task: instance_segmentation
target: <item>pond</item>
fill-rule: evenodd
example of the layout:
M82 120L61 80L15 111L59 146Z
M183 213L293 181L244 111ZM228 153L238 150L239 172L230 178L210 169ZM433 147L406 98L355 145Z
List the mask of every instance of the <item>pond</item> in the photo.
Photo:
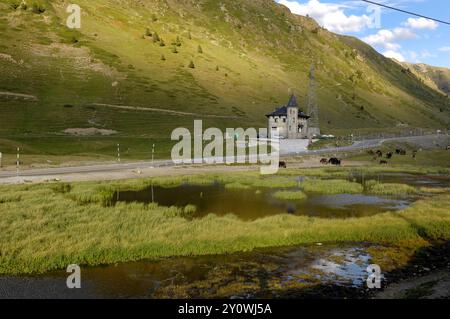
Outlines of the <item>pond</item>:
M269 249L261 249L251 252L228 255L172 258L126 263L101 267L81 267L81 289L67 289L66 284L67 273L63 271L53 272L40 276L0 277L0 298L187 298L264 298L285 297L292 293L292 289L328 285L335 285L345 287L362 288L368 276L366 269L369 264L370 256L365 252L366 246L349 247L311 245L311 246Z
M212 213L221 216L233 213L243 220L253 220L272 215L285 214L304 215L313 217L334 218L365 217L388 211L405 209L415 199L410 197L398 199L360 194L347 194L327 195L309 194L305 200L284 200L276 199L273 195L278 189L253 188L249 189L227 189L223 184L217 184L211 185L183 185L171 188L153 187L140 191L131 191L116 193L114 199L124 202L137 202L148 203L155 202L162 206L171 206L184 207L188 205L194 205L197 209L194 217L200 218Z
M366 270L372 259L368 252L369 244L359 243L344 245L318 243L310 246L259 249L249 252L224 255L179 257L141 261L96 267L82 267L82 288L71 290L65 286L68 274L63 270L35 276L0 276L0 298L265 298L302 297L305 292L311 291L312 297L346 297L346 292L339 292L336 287L364 291L368 274ZM205 186L185 185L173 188L154 187L138 192L123 192L116 194L119 201L148 203L153 201L165 206L185 206L189 204L198 206L196 218L211 213L222 215L233 212L241 218L251 220L265 216L287 213L328 218L360 217L403 208L418 199L413 197L395 198L372 196L361 194L350 195L346 194L328 195L308 194L308 199L301 201L279 201L272 196L276 189L246 189L240 190L226 189L222 184ZM424 176L401 174L392 174L371 177L386 182L439 187L450 187L449 176Z

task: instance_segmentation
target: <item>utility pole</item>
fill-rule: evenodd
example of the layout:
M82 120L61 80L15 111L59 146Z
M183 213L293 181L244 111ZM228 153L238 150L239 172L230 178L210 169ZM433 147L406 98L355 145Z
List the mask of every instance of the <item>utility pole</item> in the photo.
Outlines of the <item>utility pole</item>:
M319 111L317 103L316 89L316 85L315 70L314 65L311 65L309 77L309 81L310 81L309 85L308 100L308 114L310 117L308 125L309 135L311 136L315 135L319 136L320 134Z

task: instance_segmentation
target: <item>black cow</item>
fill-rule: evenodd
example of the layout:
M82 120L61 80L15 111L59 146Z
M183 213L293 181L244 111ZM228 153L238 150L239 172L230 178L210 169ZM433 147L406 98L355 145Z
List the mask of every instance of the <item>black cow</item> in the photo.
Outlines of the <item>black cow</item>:
M383 157L383 154L381 150L377 150L376 153L379 158Z
M287 163L283 161L280 161L279 164L279 168L285 168L286 170L287 166Z
M328 162L329 164L339 166L341 165L341 160L340 160L337 158L330 158L330 160Z
M381 160L380 163L380 165L386 165L389 163L387 161L383 160Z
M392 159L393 155L393 154L394 153L390 152L386 154L386 158L388 159Z

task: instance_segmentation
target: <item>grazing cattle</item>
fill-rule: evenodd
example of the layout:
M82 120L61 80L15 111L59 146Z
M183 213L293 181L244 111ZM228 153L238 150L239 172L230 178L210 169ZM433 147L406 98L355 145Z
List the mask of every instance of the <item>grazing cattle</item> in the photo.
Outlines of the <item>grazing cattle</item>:
M386 154L386 158L388 159L392 159L393 155L393 154L394 153L390 152Z
M404 155L402 156L406 155L406 150L400 149L396 149L395 153L398 155Z
M389 163L387 161L383 160L381 160L380 163L380 165L386 165Z
M286 170L287 166L287 163L283 161L280 161L279 164L279 168L285 168Z
M418 152L417 151L413 151L412 156L413 159L415 159L417 155Z
M383 157L383 155L382 151L378 150L377 151L376 153L379 158Z
M401 156L403 156L407 155L407 152L405 150L401 150L400 153Z
M447 148L447 150L450 150L450 145L448 145Z
M328 164L328 160L326 158L322 158L320 161L321 164L326 165Z
M330 158L330 161L329 159L328 163L333 165L340 166L341 164L341 160L340 160L337 158Z

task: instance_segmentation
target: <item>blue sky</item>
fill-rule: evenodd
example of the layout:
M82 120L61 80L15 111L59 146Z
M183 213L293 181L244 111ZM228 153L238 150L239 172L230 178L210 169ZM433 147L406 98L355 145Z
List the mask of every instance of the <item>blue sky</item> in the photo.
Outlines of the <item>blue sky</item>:
M330 31L342 34L355 36L368 43L384 55L402 61L406 61L414 63L423 63L450 68L450 25L443 24L391 10L373 6L362 1L355 0L351 1L341 0L275 0L289 7L294 14L309 15ZM446 21L450 20L450 1L444 0L372 0L377 2L438 19Z

